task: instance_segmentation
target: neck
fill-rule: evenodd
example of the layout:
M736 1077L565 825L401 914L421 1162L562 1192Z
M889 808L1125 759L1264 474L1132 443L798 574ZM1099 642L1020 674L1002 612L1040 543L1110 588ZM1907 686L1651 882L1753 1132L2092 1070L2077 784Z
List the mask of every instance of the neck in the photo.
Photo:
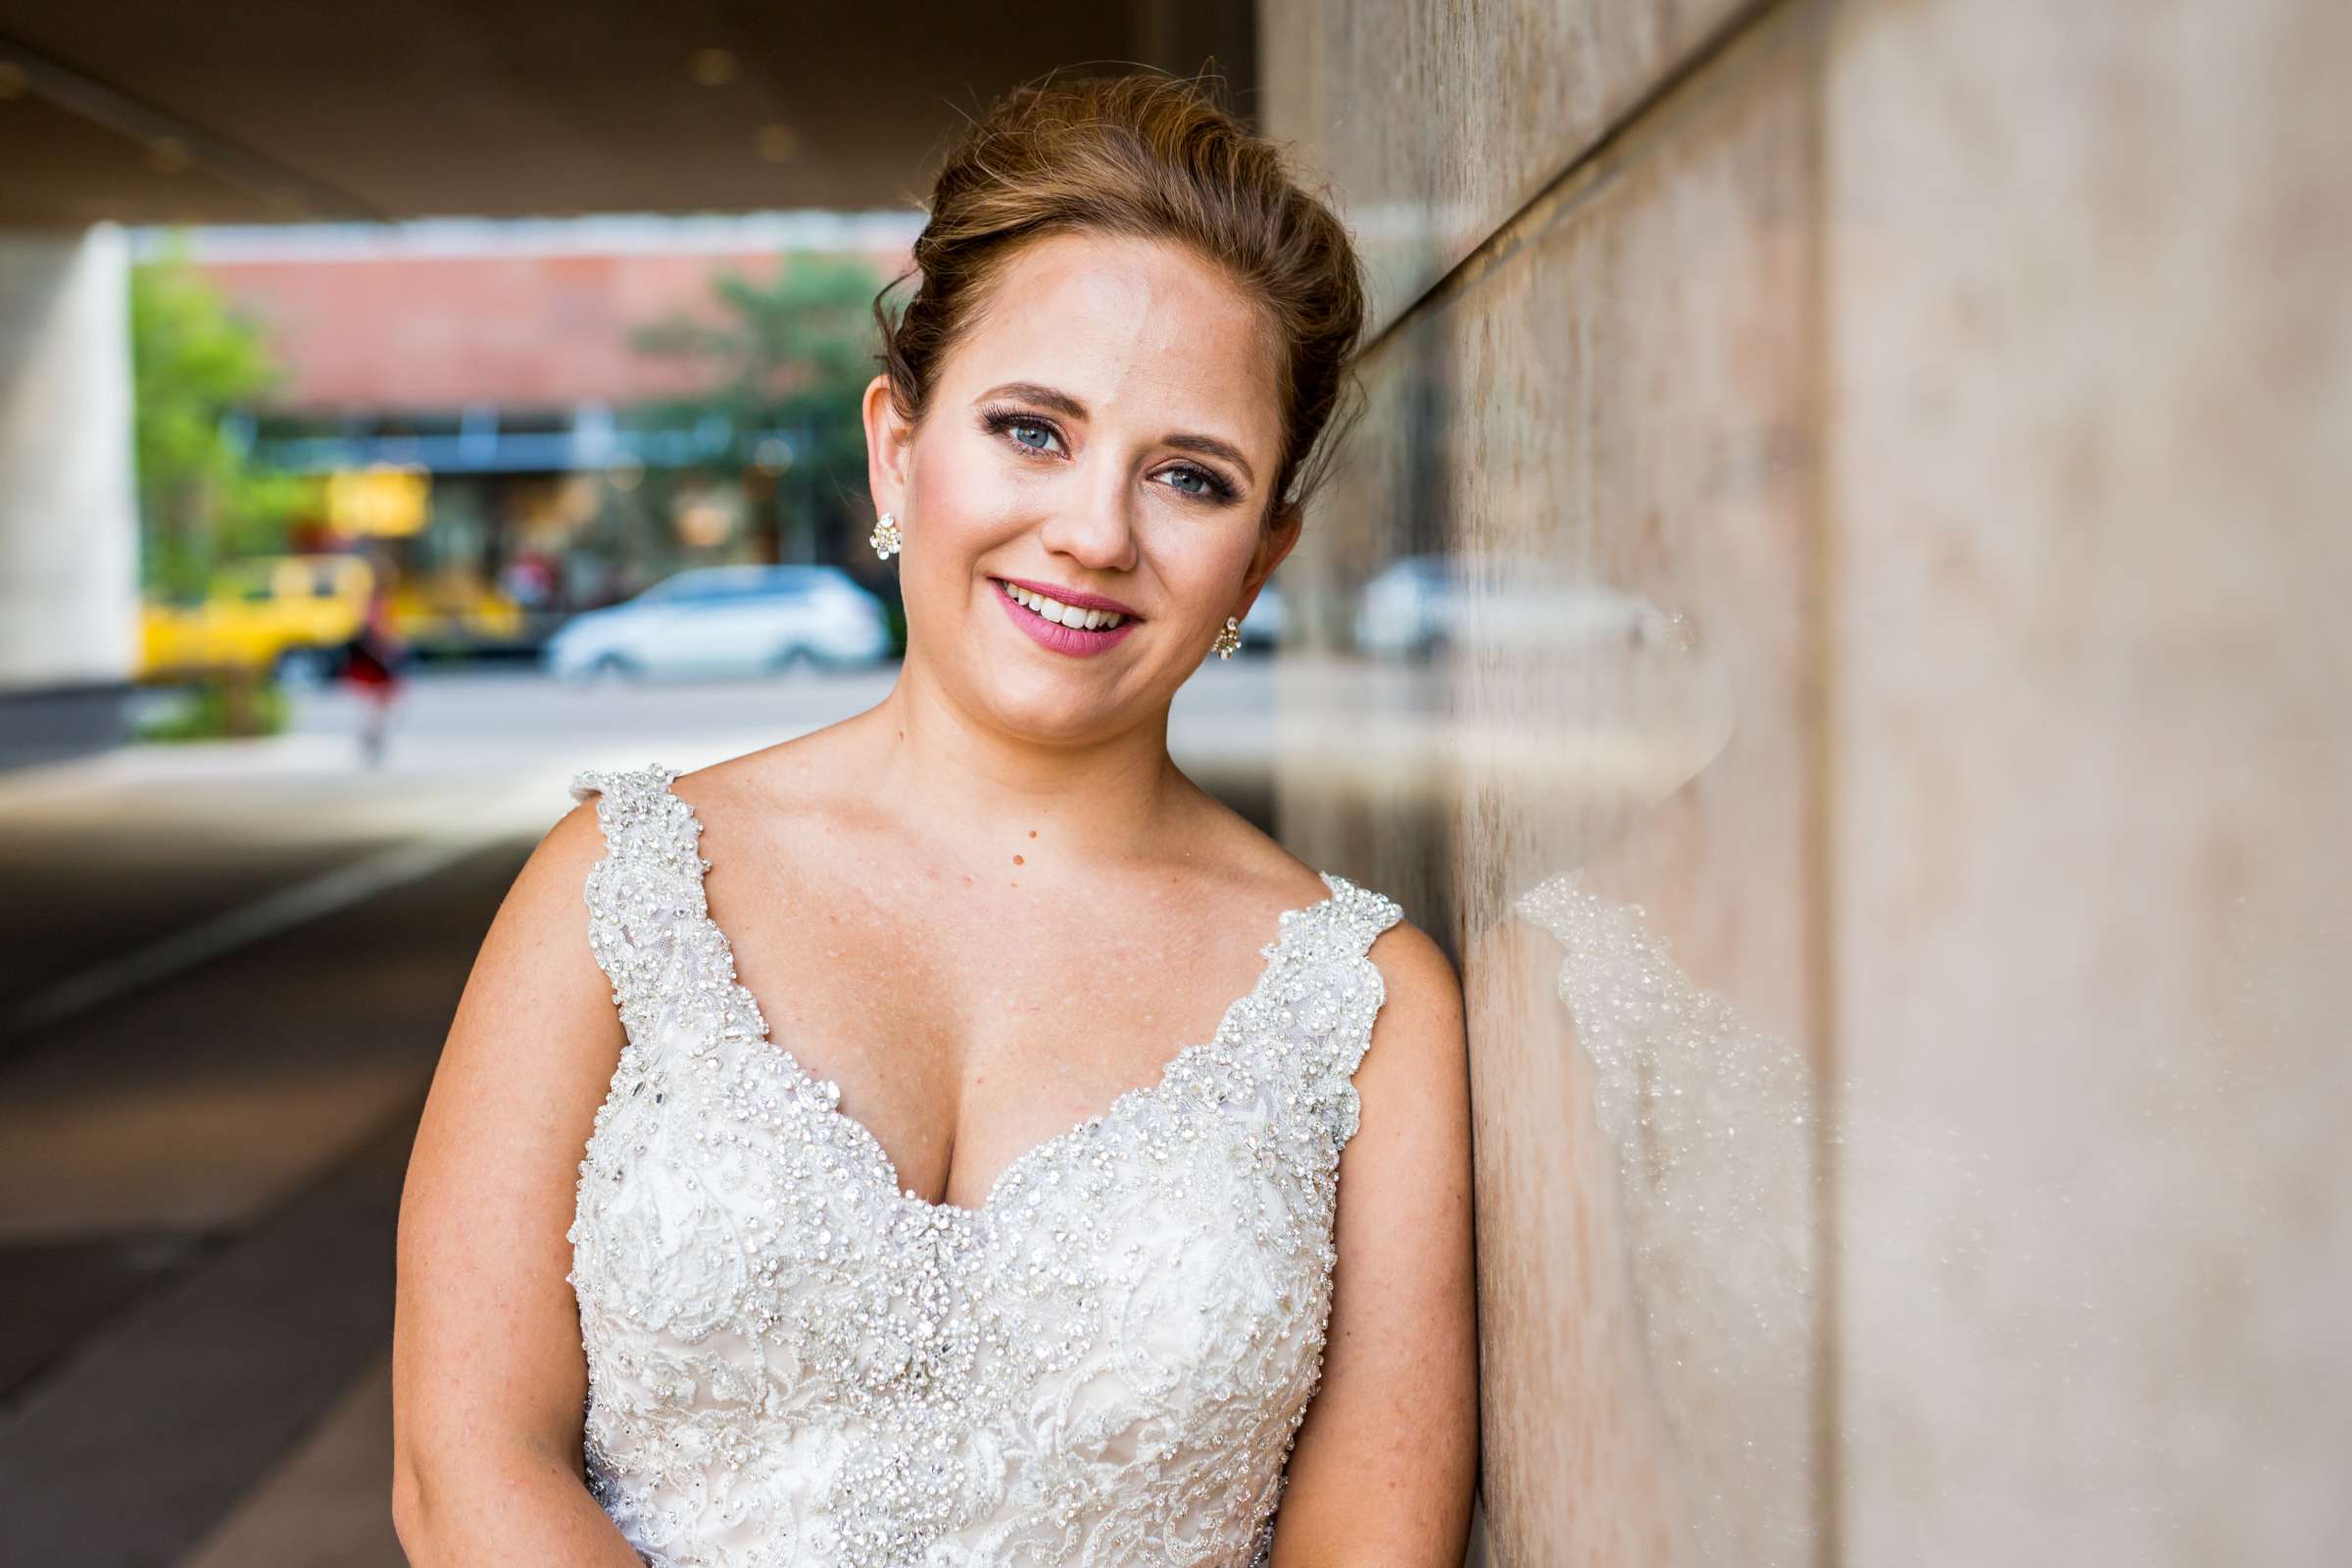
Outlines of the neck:
M873 803L923 828L923 836L956 849L987 851L1009 844L1014 854L1050 845L1054 860L1102 864L1129 857L1159 834L1183 779L1166 753L1167 708L1124 732L1082 741L1042 742L1008 732L959 704L954 693L916 661L909 661L884 702L867 711L866 792Z

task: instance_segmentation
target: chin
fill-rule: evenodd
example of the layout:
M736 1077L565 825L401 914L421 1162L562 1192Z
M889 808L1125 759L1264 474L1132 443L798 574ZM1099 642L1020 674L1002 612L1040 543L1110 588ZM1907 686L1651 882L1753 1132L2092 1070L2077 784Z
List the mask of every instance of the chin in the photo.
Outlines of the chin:
M1148 668L1150 639L1162 631L1161 627L1138 620L1113 648L1080 658L1042 647L1006 616L994 580L981 577L978 601L953 636L958 647L926 661L957 690L963 703L1006 732L1047 744L1076 744L1102 740L1143 720L1152 710L1152 669ZM910 615L910 636L929 646L934 640L924 634L931 618Z
M997 671L984 676L980 695L986 709L1005 730L1043 742L1079 742L1097 739L1121 727L1121 721L1133 719L1126 704L1114 703L1110 689L1101 682L1065 677L1057 679L1049 671Z
M963 686L974 706L1007 731L1044 742L1073 743L1101 739L1140 720L1151 710L1146 685L1137 678L1148 674L1126 659L1077 659L1047 653L1012 633L1004 636L981 635L973 637L956 662Z

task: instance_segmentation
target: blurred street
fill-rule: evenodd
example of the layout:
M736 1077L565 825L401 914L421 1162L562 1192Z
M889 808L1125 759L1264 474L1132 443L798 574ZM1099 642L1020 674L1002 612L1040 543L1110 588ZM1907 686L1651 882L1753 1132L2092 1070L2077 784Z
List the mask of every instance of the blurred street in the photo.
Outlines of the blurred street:
M433 675L415 680L380 771L359 766L357 702L340 688L302 694L287 734L255 742L140 746L0 777L0 877L10 889L0 953L0 1562L399 1564L389 1518L388 1355L396 1202L416 1114L470 960L507 886L539 835L569 807L565 785L576 768L662 760L685 770L816 727L880 699L896 670L693 685L568 687L526 672ZM1272 667L1250 658L1202 669L1176 706L1177 756L1245 809L1262 810Z

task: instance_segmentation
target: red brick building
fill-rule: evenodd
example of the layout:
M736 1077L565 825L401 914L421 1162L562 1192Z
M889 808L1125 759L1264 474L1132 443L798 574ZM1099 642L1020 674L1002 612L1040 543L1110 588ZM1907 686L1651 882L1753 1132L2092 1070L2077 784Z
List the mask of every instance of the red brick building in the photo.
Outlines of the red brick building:
M632 340L638 328L681 315L720 320L712 286L728 272L763 282L794 253L859 257L882 283L906 269L919 212L634 218L206 229L190 235L190 260L265 329L287 379L256 416L256 446L275 464L328 473L390 465L429 474L430 504L418 533L389 543L405 569L477 585L499 582L551 613L612 599L685 564L713 560L820 558L828 545L779 508L763 518L759 471L745 485L663 481L708 455L686 432L632 429L630 407L703 391L695 365L643 352ZM789 464L791 439L782 433L756 444Z
M709 313L713 275L729 270L764 277L787 252L810 251L864 256L885 279L905 269L921 215L888 212L868 215L795 214L688 220L623 218L516 222L430 221L405 224L207 230L196 235L192 260L242 307L264 322L291 379L275 406L287 413L317 416L446 415L470 408L550 410L623 403L688 389L681 368L632 350L631 330L681 310Z

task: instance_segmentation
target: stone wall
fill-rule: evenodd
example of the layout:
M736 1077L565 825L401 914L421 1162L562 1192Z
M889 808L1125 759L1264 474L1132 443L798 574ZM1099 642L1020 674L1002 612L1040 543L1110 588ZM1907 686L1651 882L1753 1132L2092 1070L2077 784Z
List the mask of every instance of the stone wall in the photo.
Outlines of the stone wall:
M1372 261L1379 318L1351 457L1287 565L1278 818L1300 856L1393 893L1462 965L1473 1031L1484 1395L1482 1554L1503 1564L2330 1563L2352 1525L2348 1176L2352 740L2352 10L2321 0L1264 0L1260 70L1267 123L1330 188Z

